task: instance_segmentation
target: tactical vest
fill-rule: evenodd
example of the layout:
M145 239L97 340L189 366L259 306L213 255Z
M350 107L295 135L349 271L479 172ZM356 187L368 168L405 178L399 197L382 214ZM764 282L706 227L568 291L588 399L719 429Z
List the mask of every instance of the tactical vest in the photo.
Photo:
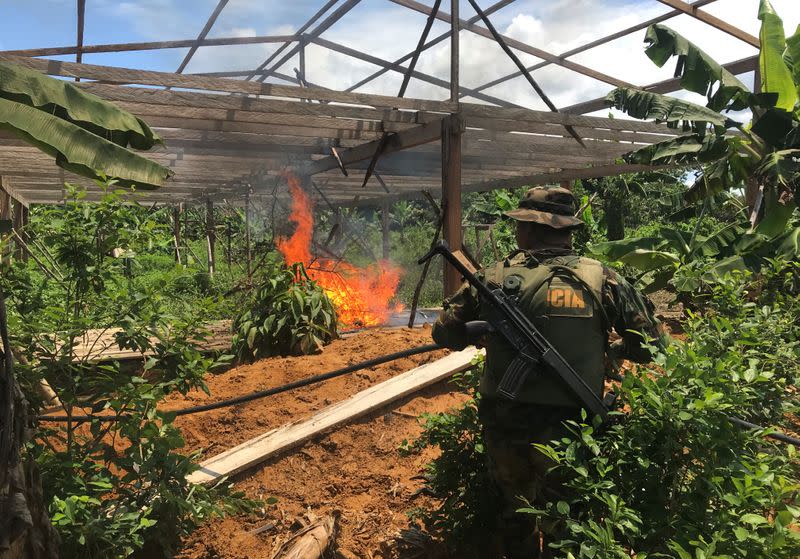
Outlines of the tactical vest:
M573 255L552 257L540 262L532 255L522 252L498 264L496 268L487 270L485 277L488 284L494 288L501 286L504 292L515 298L520 308L566 360L602 398L604 371L604 359L610 326L602 302L602 288L604 281L602 266L598 261ZM550 370L533 370L517 400L521 403L558 406L581 407L580 403ZM515 356L514 350L499 336L491 336L487 346L486 369L481 382L480 391L484 397L496 397L496 388L504 372ZM485 316L488 308L482 307L481 314Z

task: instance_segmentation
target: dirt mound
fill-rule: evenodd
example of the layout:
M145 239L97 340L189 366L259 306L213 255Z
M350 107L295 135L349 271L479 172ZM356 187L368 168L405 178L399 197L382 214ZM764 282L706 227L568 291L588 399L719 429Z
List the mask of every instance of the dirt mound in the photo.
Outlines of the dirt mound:
M268 462L236 477L236 487L252 498L277 497L277 504L251 516L222 519L204 525L185 542L181 556L186 559L226 558L269 558L276 543L290 531L292 524L309 510L317 514L340 511L338 548L357 557L388 557L394 536L409 525L407 511L426 502L427 497L417 494L423 483L413 479L433 456L432 452L403 458L397 450L404 439L413 439L422 431L416 418L420 413L442 411L460 405L467 397L446 383L440 383ZM209 457L280 425L309 416L320 409L418 365L444 356L444 351L404 359L316 385L240 406L177 419L190 449L202 449ZM319 356L266 359L252 365L241 366L207 380L212 397L198 391L188 398L172 398L168 405L178 407L217 400L286 383L374 357L431 342L429 329L371 330L334 342Z

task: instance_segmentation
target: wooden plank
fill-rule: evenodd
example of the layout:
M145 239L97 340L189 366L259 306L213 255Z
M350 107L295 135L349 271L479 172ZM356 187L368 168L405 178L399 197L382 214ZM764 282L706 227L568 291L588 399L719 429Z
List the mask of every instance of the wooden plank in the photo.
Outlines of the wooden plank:
M0 176L0 189L7 193L11 198L15 200L27 209L30 207L30 203L26 196L16 189L7 175L5 176Z
M199 484L213 483L221 478L239 473L291 448L301 445L311 439L377 410L397 400L421 390L426 387L449 378L454 374L469 369L478 352L474 347L453 353L439 360L420 366L365 390L341 402L328 407L317 413L308 420L280 427L248 441L201 463L199 470L187 477L189 482Z
M177 74L181 74L191 60L198 49L198 48L213 26L221 12L227 4L229 0L220 0L212 13L209 17L197 38L190 48L176 71Z
M674 136L675 130L669 128L665 125L627 119L615 119L574 114L567 114L567 110L563 109L558 113L525 109L498 107L468 103L461 103L461 112L467 119L467 123L473 117L508 120L515 120L527 122L534 122L598 128L612 130L660 133Z
M450 46L450 101L454 103L458 102L462 89L460 86L459 70L460 62L460 25L459 8L460 0L451 0L451 13ZM472 89L469 94L464 87L464 94L468 94L476 98L480 94Z
M385 141L382 153L388 154L429 142L438 140L441 133L441 125L439 121L426 124L391 135ZM342 163L346 166L352 163L372 158L380 141L376 141L360 145L340 153ZM336 159L331 155L313 162L304 167L301 174L306 175L311 175L339 167Z
M571 61L561 59L556 55L534 47L505 35L501 36L510 47L542 59L603 82L619 87L636 87L631 84ZM428 6L414 0L390 0L395 3L427 15L431 10ZM478 35L489 39L493 39L492 35L489 30L483 27L460 20L461 28L469 30ZM440 10L436 17L446 23L451 23L451 15Z
M96 65L78 64L67 62L15 56L0 53L0 61L13 63L51 75L67 77L79 77L121 84L133 84L193 89L301 99L308 98L327 101L373 106L448 112L453 108L453 103L408 98L400 99L396 97L370 94L342 92L312 87L307 88L230 79L217 78Z
M617 175L624 173L632 173L650 171L666 168L662 166L616 164L578 169L571 169L558 173L548 173L517 177L512 179L491 180L465 186L465 191L487 191L499 188L514 188L522 186L557 183L563 180L569 180Z
M375 65L384 67L402 74L407 72L408 68L398 64L394 64L388 61L343 45L318 37L307 39L318 45L362 61L368 62ZM496 97L477 92L469 88L463 87L459 89L465 94L487 102L502 106L517 107L521 106L506 100L500 99ZM415 70L410 74L415 78L449 90L451 88L450 82L422 72Z
M76 55L76 63L81 63L82 59L84 34L85 16L85 6L86 0L77 0L77 20ZM79 78L75 80L79 82Z
M80 87L109 101L138 103L148 105L159 105L169 107L185 107L254 112L259 113L278 113L305 116L331 117L394 122L422 123L421 119L432 119L441 116L431 113L371 108L329 104L312 104L289 100L265 99L246 96L236 96L190 91L182 91L135 87L123 87L89 82L80 84Z
M387 68L382 68L346 89L346 91L353 91L374 80L390 70ZM450 37L452 33L452 24L451 29L424 44L419 50L420 53L440 43ZM487 8L483 13L489 15L507 6L516 0L500 0ZM415 50L394 61L392 64L401 64L406 61L411 59L417 51ZM466 22L472 24L479 20L479 16L474 16ZM450 80L457 82L459 80Z
M730 35L747 43L756 48L760 48L760 40L756 37L704 11L681 0L657 0L660 2L684 13Z
M165 41L83 45L79 50L85 54L157 50L190 47L196 43L196 39L184 39ZM299 38L295 35L281 35L277 36L230 37L206 39L201 42L199 46L207 47L214 46L222 46L294 42ZM64 46L62 47L50 47L30 49L4 50L0 54L31 57L53 56L77 54L78 46Z
M296 35L302 34L333 6L339 1L337 0L328 0L315 14L298 29ZM279 47L262 63L257 67L253 73L249 73L245 79L250 80L259 72L263 70L289 46L290 42L286 42Z

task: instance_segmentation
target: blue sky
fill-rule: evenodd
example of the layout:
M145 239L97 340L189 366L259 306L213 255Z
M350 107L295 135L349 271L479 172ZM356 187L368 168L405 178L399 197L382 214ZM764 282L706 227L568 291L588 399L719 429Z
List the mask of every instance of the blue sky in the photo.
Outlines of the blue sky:
M506 34L555 54L668 11L667 7L656 0L518 0L490 17L497 27ZM218 0L87 0L85 44L150 41L195 38ZM413 48L425 22L425 17L386 0L364 0L323 36L388 60L397 58ZM76 23L75 0L0 0L0 50L74 45ZM290 34L321 6L325 0L230 0L211 32L211 37ZM642 31L634 36L616 41L570 59L640 86L672 76L672 66L656 69L642 53ZM514 71L514 66L494 43L468 32L462 32L462 84L477 85ZM376 70L375 66L315 47L309 47L307 57L309 79L324 86L343 89ZM186 72L248 69L257 66L276 48L275 44L200 48ZM667 22L723 63L755 54L755 48L684 15ZM557 67L548 67L534 74L560 107L605 94L611 86ZM85 63L174 71L186 53L186 48L136 53L116 53L84 55ZM703 9L756 35L759 23L756 17L758 0L718 0ZM543 107L524 80L518 78L487 92L533 108ZM448 78L449 46L444 43L422 55L417 69L442 78ZM800 0L772 0L791 32L800 22ZM396 94L401 77L391 72L360 91ZM413 80L408 96L428 98L445 98L445 90ZM461 14L465 19L475 15L466 1L461 1ZM298 61L292 59L282 70L290 74ZM448 27L437 21L432 33L439 34ZM522 54L523 62L534 63L536 58ZM494 0L478 0L484 8ZM444 0L442 9L449 12L449 2ZM420 0L430 6L434 0Z

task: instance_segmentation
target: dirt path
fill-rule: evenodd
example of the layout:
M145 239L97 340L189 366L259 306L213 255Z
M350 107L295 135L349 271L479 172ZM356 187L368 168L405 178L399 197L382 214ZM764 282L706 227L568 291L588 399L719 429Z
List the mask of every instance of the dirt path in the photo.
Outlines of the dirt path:
M276 540L290 531L293 523L309 510L317 514L335 511L340 512L340 532L336 540L345 557L390 557L389 543L400 530L408 526L407 511L426 502L427 497L415 495L422 482L414 480L433 453L403 457L397 451L404 439L413 439L422 431L415 417L422 413L442 411L461 404L467 397L444 382L289 452L235 478L236 487L252 498L277 497L277 504L253 515L214 521L202 527L184 543L182 559L270 558ZM279 425L306 417L323 407L444 354L440 352L404 359L317 385L227 409L179 418L177 423L184 432L189 449L203 449L206 456L214 455ZM411 330L372 330L332 343L321 355L298 358L270 359L231 370L208 380L212 397L199 393L169 401L177 407L207 402L274 386L431 341L428 329ZM276 527L256 535L251 532L272 523Z

